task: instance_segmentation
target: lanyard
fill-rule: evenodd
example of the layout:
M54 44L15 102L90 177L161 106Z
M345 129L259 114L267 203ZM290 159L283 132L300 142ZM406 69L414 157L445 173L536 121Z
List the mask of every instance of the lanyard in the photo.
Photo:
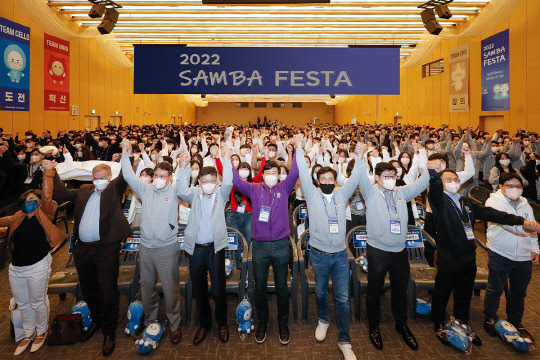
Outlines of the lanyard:
M330 219L330 217L328 213L326 202L327 202L326 198L321 193L323 203L324 205L326 214L328 219ZM338 217L337 208L335 201L333 201L334 205L335 212L336 216L336 218Z
M465 223L463 221L462 216L463 212L460 212L458 208L456 206L453 200L451 202L463 225L465 225ZM465 210L466 215L467 215L468 221L472 226L471 220L469 216L469 214L467 210Z
M381 189L380 191L383 197L385 204L386 204L388 213L391 218L393 217L392 213L391 213L389 205L388 207L388 202L386 201L386 197L383 191ZM396 214L396 216L399 220L399 212L397 211L397 207L395 204L394 194L392 191L392 200L394 200L394 204L393 207Z
M260 200L261 208L265 207L263 206L263 202L264 188L261 192L261 198ZM270 205L270 208L272 208L276 195L276 192L273 193L272 201ZM272 193L272 188L271 191Z

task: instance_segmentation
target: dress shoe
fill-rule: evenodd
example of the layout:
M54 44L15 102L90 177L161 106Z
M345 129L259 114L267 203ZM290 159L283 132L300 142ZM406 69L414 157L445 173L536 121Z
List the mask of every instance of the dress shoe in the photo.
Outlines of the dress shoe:
M170 336L172 344L176 344L180 343L181 339L182 339L182 335L180 327L173 331L172 330Z
M113 336L108 335L104 336L102 353L104 357L106 357L110 356L113 352L115 348L115 337Z
M483 324L485 332L489 335L493 337L497 337L497 333L495 329L495 325L497 321L494 319L486 319Z
M516 327L519 333L522 338L529 339L533 344L535 341L532 335L526 330L522 324L520 324L517 326Z
M289 343L290 339L290 334L287 322L280 322L279 325L279 339L282 345L286 345Z
M17 356L23 353L30 345L35 339L36 338L36 334L35 333L30 337L25 337L19 344L14 353L14 356Z
M472 329L469 324L469 327L470 331L469 335L472 339L471 342L476 346L481 346L482 344L482 342L478 335Z
M224 326L219 327L219 337L221 341L221 342L226 343L229 341L229 329L227 325L222 325Z
M264 342L266 338L267 327L267 323L261 322L260 321L256 330L255 337L255 341L260 344Z
M196 333L193 340L193 344L194 346L198 346L205 338L209 330L210 329L204 328L199 328Z
M382 350L383 348L383 343L379 328L374 328L376 329L370 329L369 334L370 340L374 347L378 350Z
M40 335L37 336L33 342L31 347L30 352L33 353L37 351L44 345L47 333L45 332L44 334Z
M81 342L85 342L91 339L95 334L101 327L101 326L95 323L92 323L88 330L84 331L83 332L79 340Z
M416 340L414 336L410 330L407 325L400 326L396 325L395 329L403 338L407 346L413 350L418 350L418 345Z

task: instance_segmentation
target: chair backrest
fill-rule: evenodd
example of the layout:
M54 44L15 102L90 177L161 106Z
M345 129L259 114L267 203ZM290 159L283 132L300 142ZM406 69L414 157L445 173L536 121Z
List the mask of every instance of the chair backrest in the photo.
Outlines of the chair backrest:
M366 250L367 234L366 226L361 225L353 228L349 232L346 237L346 243L349 247L349 248L356 258L360 257L360 256L365 254Z
M141 236L140 231L133 231L132 236L125 241L122 245L121 252L122 250L122 257L120 261L120 266L136 266L138 262L139 258L139 254L140 236Z
M480 186L475 186L471 188L470 189L468 193L468 197L482 204L486 204L485 203L490 196L492 192L488 189L484 187Z
M409 261L411 263L428 263L425 257L424 248L424 231L417 227L412 225L408 225L408 228L406 241L406 245Z
M309 245L309 239L310 235L309 233L309 229L306 229L301 235L298 241L297 246L297 250L299 258L301 259L303 258L305 262L305 268L309 267L310 259L310 258L309 254L311 249Z
M308 218L308 214L307 205L304 203L296 207L294 211L293 212L293 224L295 227L302 223L306 222Z
M67 262L65 266L65 268L75 268L75 264L74 259L72 252L74 245L74 238L73 234L70 234L69 237L69 242L68 251L69 257Z
M244 236L236 229L227 226L228 245L225 251L226 256L230 259L235 263L237 268L239 267L239 264L236 264L236 252L242 251L239 245L240 241L242 243L245 254L248 252L248 247L247 242Z

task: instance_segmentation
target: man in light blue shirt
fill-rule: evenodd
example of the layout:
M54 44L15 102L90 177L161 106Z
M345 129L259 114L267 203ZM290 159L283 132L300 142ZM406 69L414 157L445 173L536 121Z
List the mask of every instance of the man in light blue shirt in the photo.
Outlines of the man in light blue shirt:
M96 188L88 200L86 205L80 222L79 229L79 237L81 241L89 243L90 242L96 242L100 240L100 232L99 234L100 226L99 222L100 216L100 203L101 195Z

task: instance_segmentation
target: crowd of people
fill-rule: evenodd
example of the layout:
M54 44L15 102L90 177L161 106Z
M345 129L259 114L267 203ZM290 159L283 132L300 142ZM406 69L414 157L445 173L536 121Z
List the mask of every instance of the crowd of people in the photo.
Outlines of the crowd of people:
M538 233L540 229L530 203L540 203L540 144L535 134L520 130L513 134L501 129L492 134L477 129L406 125L284 126L259 122L250 126L148 125L60 131L56 134L27 132L22 136L0 132L0 226L8 227L11 258L9 277L13 296L22 314L25 335L14 354L38 351L45 341L50 310L46 291L51 269L51 250L67 236L52 223L58 202L73 202L73 254L83 296L94 321L81 340L89 340L100 328L103 334L103 356L113 353L119 308L117 281L121 243L131 236L133 228L140 229L140 293L146 326L157 319L159 298L155 285L160 278L172 344L181 342L178 227L185 227L184 249L187 254L199 324L192 345L203 343L213 324L208 291L208 275L219 337L225 344L229 338L224 254L228 244L227 227L238 229L252 249L256 319L255 342L265 342L270 315L267 297L268 274L271 265L276 288L279 341L285 345L290 342L288 276L290 223L289 209L305 203L309 214L310 256L316 282L318 321L314 336L317 341L324 341L329 325L328 285L331 278L336 306L339 347L346 359L356 359L351 344L349 292L350 281L346 234L358 225L367 226L368 287L366 304L370 339L375 349L384 349L380 326L380 298L386 275L390 273L392 313L396 330L411 349L418 350L418 344L407 324L409 265L406 247L407 225L415 225L419 215L417 197L427 191L425 230L435 239L436 247L424 248L431 266L437 267L431 317L438 340L445 341L441 333L447 319L446 309L451 293L454 299L453 317L470 326L470 305L476 273L475 221L488 221L487 235L489 278L484 302L485 330L493 336L502 290L507 292L507 318L525 338L533 339L522 324L524 300L534 265L539 263ZM468 197L469 189L479 185L493 192L484 206ZM473 344L480 346L482 340L471 329ZM122 209L129 204L129 212L126 218Z

